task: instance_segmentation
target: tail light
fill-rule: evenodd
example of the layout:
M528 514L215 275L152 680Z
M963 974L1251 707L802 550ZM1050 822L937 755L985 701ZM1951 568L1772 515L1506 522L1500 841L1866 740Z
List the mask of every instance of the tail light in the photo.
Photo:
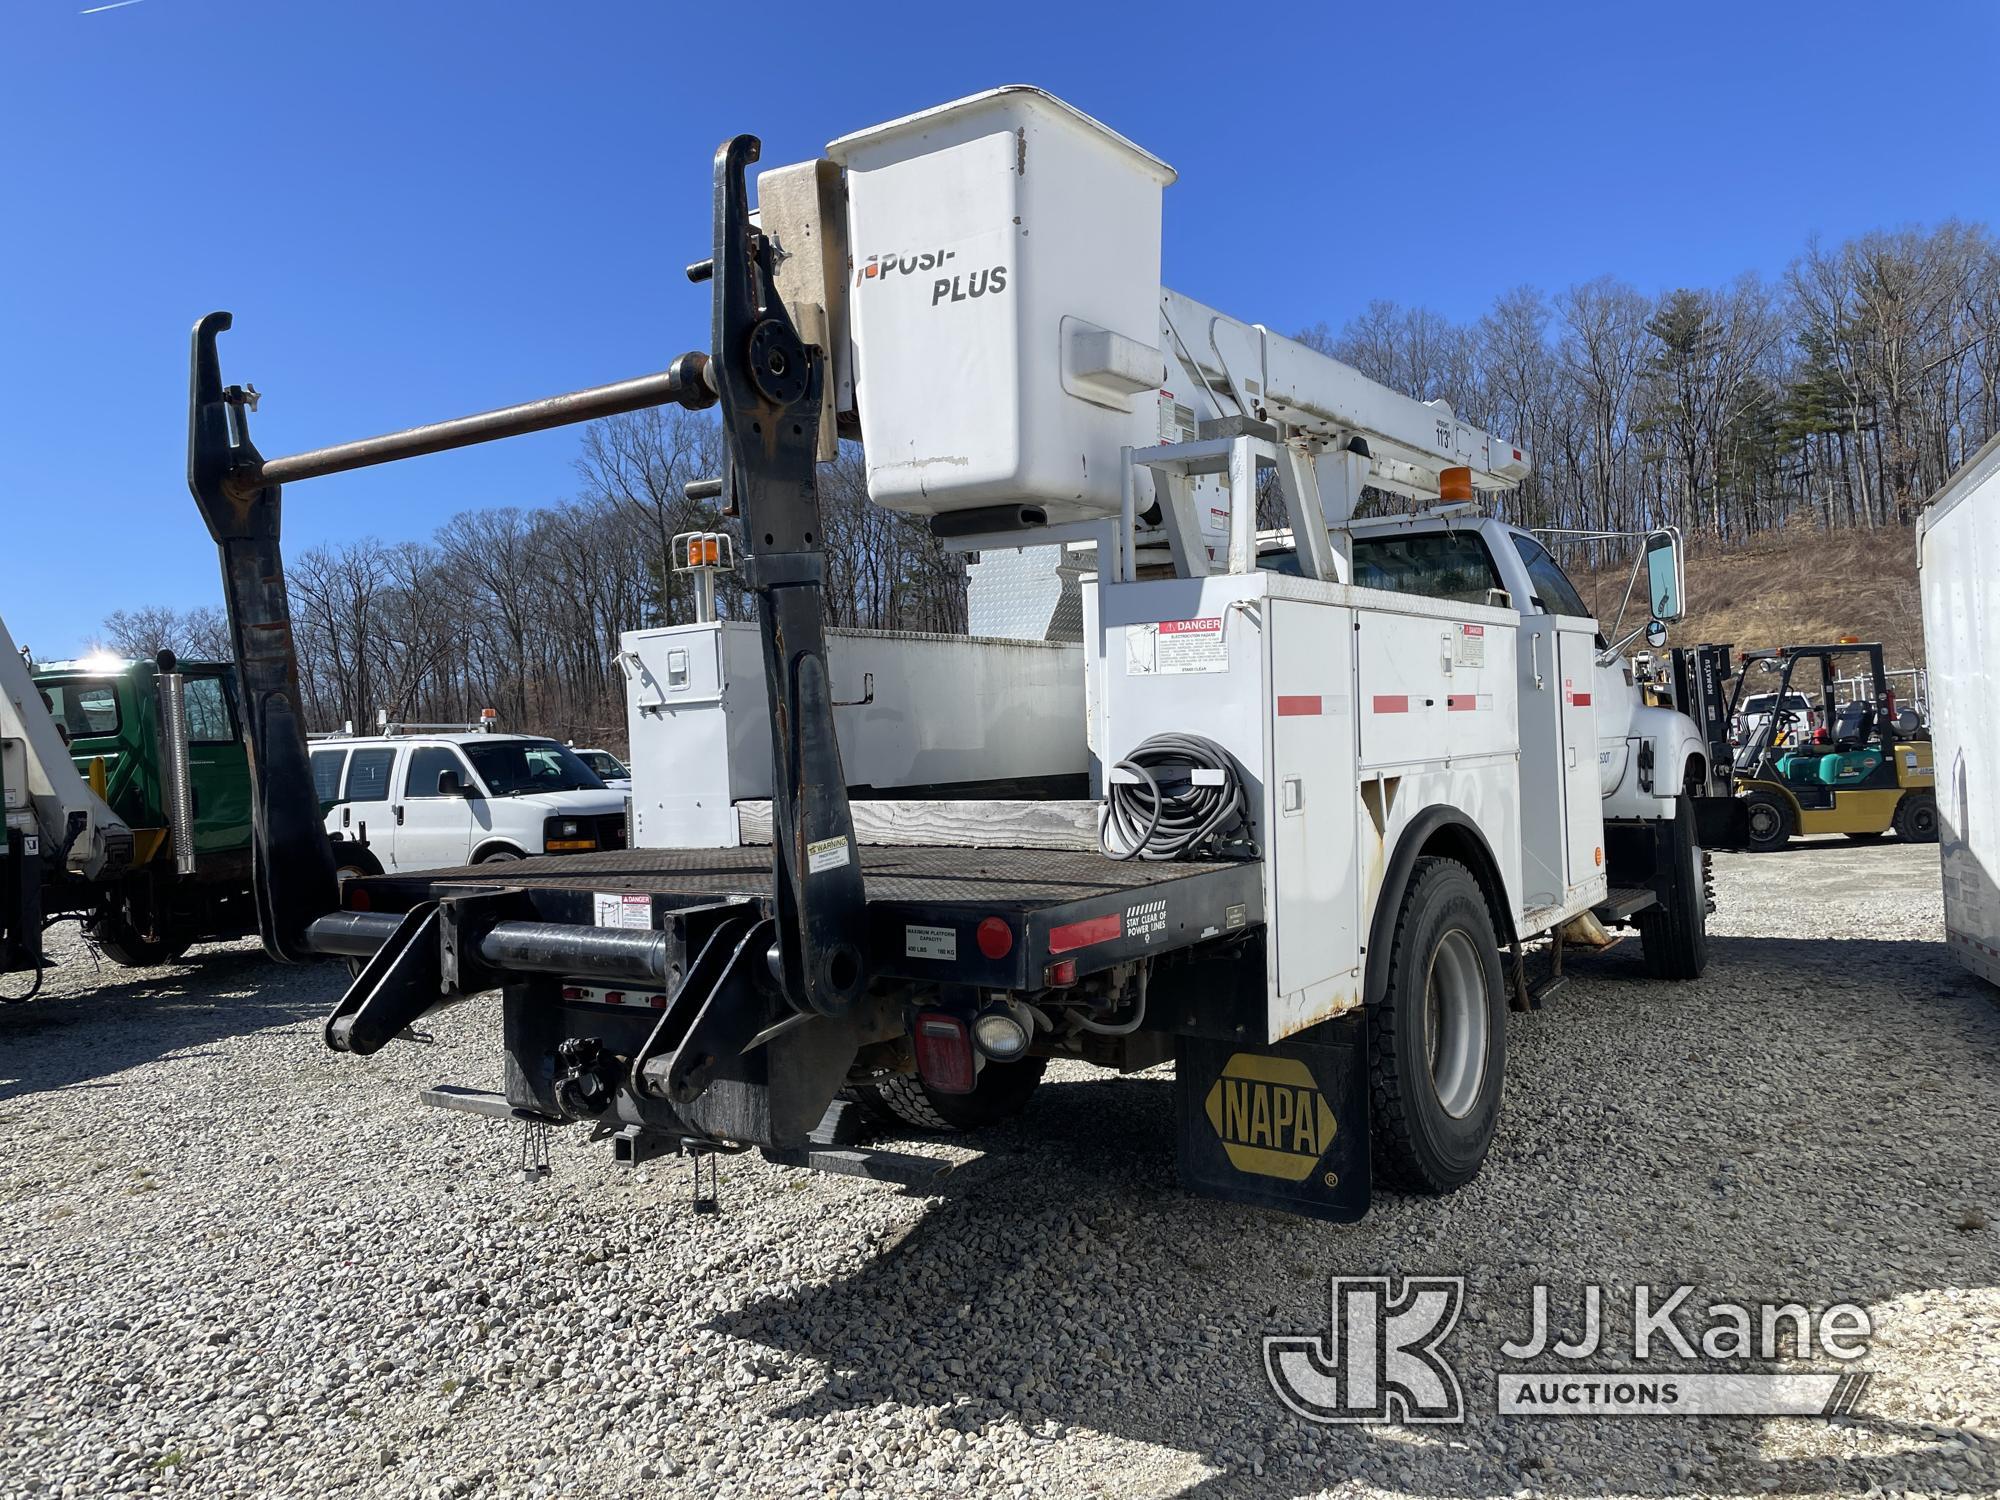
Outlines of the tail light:
M924 1011L917 1016L914 1031L914 1043L918 1070L924 1084L941 1094L967 1094L973 1091L976 1080L976 1066L970 1034L964 1020L942 1011Z

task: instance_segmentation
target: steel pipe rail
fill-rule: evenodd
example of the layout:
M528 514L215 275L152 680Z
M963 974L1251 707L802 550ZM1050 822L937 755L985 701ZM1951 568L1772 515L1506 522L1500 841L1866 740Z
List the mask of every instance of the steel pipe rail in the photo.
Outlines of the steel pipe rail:
M225 483L240 498L266 488L663 405L677 404L696 411L710 406L718 400L707 354L691 351L662 372L242 466L230 472Z
M667 936L664 932L608 929L533 921L509 921L496 924L479 940L479 957L496 969L554 974L566 977L664 985L669 967ZM343 911L317 918L307 929L305 943L312 952L331 957L370 958L393 936L402 920L401 914Z
M312 952L323 956L369 958L393 935L401 921L400 915L367 912L339 911L318 918L308 925L305 936L305 946Z
M664 986L669 968L667 934L657 930L622 930L543 922L511 921L497 924L480 940L479 954L486 963L507 970L525 970L583 979L604 979Z

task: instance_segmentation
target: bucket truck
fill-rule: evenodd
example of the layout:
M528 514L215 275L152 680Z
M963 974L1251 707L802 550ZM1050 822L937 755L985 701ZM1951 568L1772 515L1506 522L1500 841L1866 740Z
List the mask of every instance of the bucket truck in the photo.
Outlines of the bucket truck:
M1338 1220L1363 1214L1374 1182L1445 1193L1476 1175L1499 1122L1508 1005L1528 1006L1559 974L1563 930L1584 917L1611 926L1675 904L1660 936L1681 976L1700 972L1698 851L1688 828L1643 882L1613 876L1602 807L1596 622L1505 568L1490 586L1416 589L1357 576L1366 532L1349 524L1364 485L1444 504L1516 487L1530 465L1523 450L1286 340L1178 297L1159 278L1166 163L1042 90L1010 86L840 138L824 159L762 172L751 216L755 137L735 136L714 157L712 253L688 272L711 287L711 344L654 375L282 458L263 458L247 431L248 390L222 382L216 313L196 325L191 368L190 487L221 553L256 780L256 891L265 946L279 959L347 958L359 968L326 1022L330 1048L366 1058L441 1006L499 989L506 1083L495 1093L441 1083L429 1103L606 1136L619 1163L757 1149L776 1162L920 1184L942 1163L864 1144L860 1124L874 1110L934 1127L975 1124L1022 1108L1051 1057L1127 1071L1173 1062L1180 1176L1190 1190ZM755 615L762 709L768 795L725 847L656 847L334 883L306 761L277 523L284 484L666 402L720 411L725 471L696 490L725 499ZM864 443L869 495L970 552L1087 541L1097 547L1083 645L1094 796L904 804L893 818L849 788L881 785L822 624L817 472L844 434ZM1255 507L1263 476L1274 476L1290 522L1285 559L1260 548ZM747 734L688 733L687 755L752 756ZM650 696L674 670L638 652L627 676ZM909 654L898 702L922 713L926 667ZM1544 937L1551 972L1531 983L1525 948ZM1435 535L1459 538L1468 524L1439 512Z

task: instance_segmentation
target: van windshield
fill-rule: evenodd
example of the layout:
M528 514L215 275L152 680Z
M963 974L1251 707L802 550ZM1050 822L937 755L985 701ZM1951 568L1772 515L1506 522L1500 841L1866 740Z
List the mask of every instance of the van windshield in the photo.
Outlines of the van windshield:
M606 790L603 781L571 751L554 740L505 740L464 743L461 747L490 794L500 796L580 790Z

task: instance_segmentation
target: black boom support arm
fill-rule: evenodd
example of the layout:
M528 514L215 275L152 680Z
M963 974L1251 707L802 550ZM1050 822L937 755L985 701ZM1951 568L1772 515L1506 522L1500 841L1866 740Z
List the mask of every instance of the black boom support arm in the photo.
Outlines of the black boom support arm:
M690 272L713 276L712 354L686 353L662 373L266 461L250 440L247 421L255 390L222 384L215 336L232 325L228 312L210 313L194 328L190 394L189 485L220 553L254 790L255 879L261 934L268 953L290 962L310 957L307 928L338 905L334 865L310 771L280 542L280 494L285 483L669 403L696 410L720 403L726 460L723 489L744 530L747 582L756 597L771 715L775 789L772 975L795 1010L839 1018L852 1011L867 985L861 941L864 892L835 732L822 612L822 547L815 458L827 356L801 339L773 285L773 244L751 221L744 174L761 152L757 138L743 134L723 143L713 162L713 259Z

